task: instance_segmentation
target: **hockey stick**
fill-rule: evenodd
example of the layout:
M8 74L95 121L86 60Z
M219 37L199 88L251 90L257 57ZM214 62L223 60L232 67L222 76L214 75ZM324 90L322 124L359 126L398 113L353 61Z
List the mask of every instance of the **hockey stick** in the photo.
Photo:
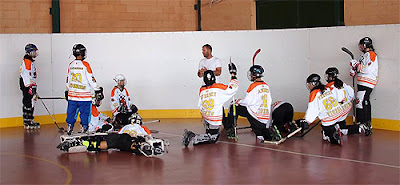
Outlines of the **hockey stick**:
M59 127L59 126L56 121L52 114L51 114L49 110L41 98L38 97L40 97L39 94L37 94L38 98L41 102L45 108L49 115L52 119L54 123L58 129L60 133L64 133L65 131L66 130L62 127Z
M355 120L356 114L356 110L354 109L356 109L355 105L355 101L354 101L352 106L353 112L352 118L353 122L353 124L356 124L356 118ZM354 60L354 56L352 52L348 49L345 47L340 48L343 50L341 51L343 51L349 55L350 55L351 59ZM355 89L355 76L352 77L352 83L354 91ZM353 68L354 72L355 71L357 70ZM355 92L354 94L356 94Z
M257 55L261 52L261 49L257 49L253 56L252 60L252 64L254 67L255 63L255 59Z
M238 139L237 130L237 126L236 111L236 104L235 100L236 102L234 95L232 100L233 102L233 123L235 138L233 138L237 141ZM231 56L230 59L230 64L232 64L231 60Z
M287 137L280 139L282 140L276 141L264 141L263 143L269 144L273 144L278 145L282 143L297 133L301 131L301 128L299 128L297 129L291 133L286 136Z
M143 122L143 124L147 124L160 122L160 120L152 120L154 121ZM159 133L159 131L157 130L150 130L150 133Z
M301 132L302 133L298 136L295 137L304 137L306 135L314 128L318 125L320 125L318 124L322 121L319 121L306 130Z

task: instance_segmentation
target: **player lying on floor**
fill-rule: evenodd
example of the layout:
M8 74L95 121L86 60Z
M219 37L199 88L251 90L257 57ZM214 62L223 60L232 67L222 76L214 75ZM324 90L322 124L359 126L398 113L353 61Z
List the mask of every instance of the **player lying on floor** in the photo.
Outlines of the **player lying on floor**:
M238 88L238 83L236 75L236 67L233 63L229 63L229 71L231 75L231 79L229 85L220 84L215 82L215 76L212 70L208 70L204 72L203 78L205 85L200 88L199 99L198 104L203 120L206 130L206 134L196 134L191 131L185 130L184 136L182 144L187 147L193 140L193 145L210 143L214 143L218 140L220 133L220 128L222 124L223 114L223 104L234 96Z
M129 118L130 124L125 125L118 133L98 133L86 135L66 136L64 135L60 137L61 143L56 147L62 151L70 153L85 152L98 152L103 150L112 149L117 149L121 151L125 151L130 152L137 155L144 155L147 157L160 156L164 154L167 150L168 142L162 139L152 137L150 131L146 126L142 126L142 120L139 114L135 113Z

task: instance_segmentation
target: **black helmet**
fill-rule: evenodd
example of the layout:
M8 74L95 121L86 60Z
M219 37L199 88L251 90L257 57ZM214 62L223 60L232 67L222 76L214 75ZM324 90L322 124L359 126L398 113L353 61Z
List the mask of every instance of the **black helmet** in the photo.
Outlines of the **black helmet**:
M212 70L208 70L204 72L203 76L203 80L207 87L208 86L209 86L215 83L216 80L215 75Z
M25 53L31 57L34 58L38 56L38 52L34 57L33 52L38 50L38 49L35 44L29 43L31 44L27 44L25 47Z
M315 87L319 86L321 84L320 79L321 79L319 75L317 74L313 74L309 75L306 81L308 83L310 83ZM307 87L308 89L308 86Z
M333 81L334 80L338 77L339 71L336 67L329 67L325 72L325 78L327 82Z
M73 47L72 52L73 50L73 54L75 57L82 56L83 59L87 58L86 57L86 48L81 44L75 44Z
M248 71L248 79L251 81L253 81L257 78L263 77L264 70L262 66L258 65L253 65Z
M365 49L366 48L369 48L373 49L373 46L372 39L368 37L366 37L362 38L359 42L359 45L363 45Z

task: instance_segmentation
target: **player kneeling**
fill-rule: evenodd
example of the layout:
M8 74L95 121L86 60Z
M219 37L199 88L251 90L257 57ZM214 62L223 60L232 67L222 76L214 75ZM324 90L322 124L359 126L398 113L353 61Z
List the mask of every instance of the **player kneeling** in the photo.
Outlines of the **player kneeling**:
M323 132L322 130L323 140L329 141L331 143L335 144L342 145L342 140L341 138L342 134L339 128L339 125L336 124L342 113L343 112L342 107L337 101L337 97L335 96L335 92L325 88L325 85L322 84L320 80L320 76L316 74L312 74L306 79L307 87L310 91L308 107L306 113L305 118L297 121L298 125L302 125L303 129L307 129L309 124L313 122L317 117L321 120Z
M91 152L98 152L102 150L113 149L117 149L121 151L127 151L137 155L144 155L148 157L160 156L167 152L168 142L162 139L152 137L148 128L142 125L142 120L139 114L135 113L129 118L130 124L126 125L117 133L97 133L89 135L75 136L60 136L61 143L56 147L61 150L69 153L84 152L86 151Z
M203 78L205 85L200 88L199 99L198 104L204 123L206 130L206 134L196 134L191 131L185 130L183 141L183 145L187 147L193 140L193 145L210 143L214 143L218 140L220 133L220 128L222 124L223 114L223 104L234 96L238 88L238 83L236 75L236 67L233 63L229 63L229 71L231 75L231 79L229 85L220 84L215 82L215 76L213 71L209 70L205 71Z

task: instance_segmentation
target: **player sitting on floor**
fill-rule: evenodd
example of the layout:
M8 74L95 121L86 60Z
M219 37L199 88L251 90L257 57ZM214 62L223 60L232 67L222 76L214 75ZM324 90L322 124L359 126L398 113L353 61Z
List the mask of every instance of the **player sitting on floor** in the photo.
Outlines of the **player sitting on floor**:
M130 124L125 125L118 133L96 133L91 135L73 136L60 136L61 142L56 148L69 153L84 152L86 151L91 152L98 152L102 150L113 149L117 149L121 151L127 151L137 155L143 154L147 157L160 156L164 154L167 150L168 142L162 139L154 138L151 135L150 131L147 127L140 125L142 124L142 120L139 114L135 113L129 118Z
M193 145L209 143L214 143L218 140L220 133L220 128L222 124L223 114L223 104L234 96L238 88L238 82L236 76L236 67L232 62L229 66L229 71L231 75L231 79L229 85L220 84L215 82L215 76L212 70L208 70L204 72L203 78L205 85L200 88L199 99L198 104L203 120L206 130L206 134L196 134L191 131L185 130L183 141L183 145L187 147L193 140Z
M130 99L129 94L125 86L127 82L126 78L121 74L117 74L114 78L114 80L117 84L113 89L111 93L111 107L113 115L113 124L116 129L120 129L121 128L125 125L129 123L128 120L130 116L138 111L138 108L133 104L132 103Z
M89 124L89 130L88 128L89 133L98 132L107 132L112 130L113 128L112 124L111 123L111 119L106 115L98 111L97 107L100 107L101 103L101 100L97 98L93 98L92 103L92 109L91 118Z

